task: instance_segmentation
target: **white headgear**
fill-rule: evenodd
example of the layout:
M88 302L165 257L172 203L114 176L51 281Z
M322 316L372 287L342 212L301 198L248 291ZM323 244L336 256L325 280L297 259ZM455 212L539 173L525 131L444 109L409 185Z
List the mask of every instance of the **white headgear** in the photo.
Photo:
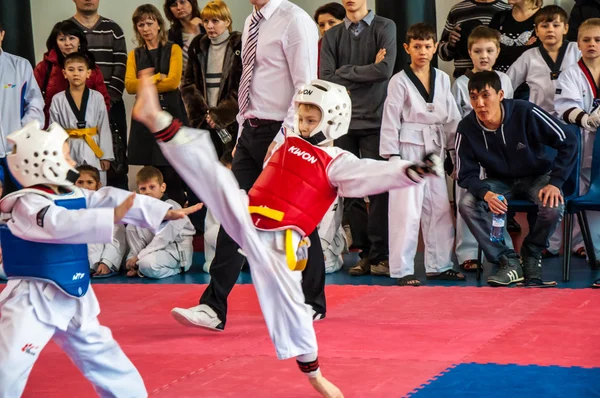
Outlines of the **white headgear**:
M323 145L344 135L348 132L351 118L351 100L345 87L337 84L322 80L314 80L309 84L304 86L296 95L294 99L297 108L299 104L310 104L319 107L322 113L322 117L320 123L311 134L308 141L316 145ZM300 136L298 115L296 110L294 131Z
M55 123L50 126L48 131L43 130L37 121L32 121L21 129L7 136L8 142L14 146L13 152L7 156L7 164L12 175L24 188L40 184L50 184L62 186L73 185L80 174L68 164L63 153L63 145L69 136L62 127Z

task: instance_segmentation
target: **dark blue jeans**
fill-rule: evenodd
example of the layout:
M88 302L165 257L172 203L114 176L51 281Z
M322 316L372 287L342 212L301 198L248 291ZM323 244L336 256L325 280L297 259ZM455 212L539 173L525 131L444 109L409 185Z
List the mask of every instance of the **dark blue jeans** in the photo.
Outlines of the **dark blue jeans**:
M528 249L529 254L538 255L549 246L549 239L562 220L564 209L563 203L553 208L543 206L538 197L539 191L547 185L550 179L549 174L537 177L532 177L509 180L486 179L485 181L489 186L491 191L497 194L502 195L508 200L515 199L528 199L538 206L537 219L523 243L523 247ZM491 219L490 212L487 202L474 196L468 192L459 203L459 210L465 222L476 239L480 247L490 262L497 262L502 255L515 254L514 250L508 247L503 242L494 242L490 241Z

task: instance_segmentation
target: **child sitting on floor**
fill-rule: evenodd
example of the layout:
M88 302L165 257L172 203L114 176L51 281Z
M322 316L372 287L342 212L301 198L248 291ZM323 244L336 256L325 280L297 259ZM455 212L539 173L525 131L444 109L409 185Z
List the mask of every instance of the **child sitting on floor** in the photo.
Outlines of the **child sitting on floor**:
M129 250L126 265L128 277L139 276L160 279L188 271L192 263L194 227L188 217L186 217L170 224L159 233L155 235L152 231L134 226L127 226L126 233ZM138 173L136 178L139 193L161 200L172 205L174 209L181 209L178 203L168 198L165 193L166 189L162 173L155 166L145 166Z
M112 242L103 244L88 244L88 253L90 264L90 271L93 278L107 278L118 274L127 249L127 243L125 233L125 227L119 224L115 224ZM78 187L92 191L96 191L102 187L100 179L100 172L95 167L88 165L82 165L76 168L79 173L79 177L75 183Z

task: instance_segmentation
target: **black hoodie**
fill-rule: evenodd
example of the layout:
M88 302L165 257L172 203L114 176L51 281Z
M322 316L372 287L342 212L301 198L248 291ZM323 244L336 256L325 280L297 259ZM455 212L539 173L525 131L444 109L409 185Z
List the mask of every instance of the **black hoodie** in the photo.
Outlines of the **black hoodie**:
M487 177L509 182L517 178L540 176L549 173L551 177L549 183L560 188L569 176L575 163L578 145L576 135L561 122L536 105L526 101L505 99L501 102L503 109L503 120L500 128L495 131L484 128L473 111L459 123L456 136L458 184L475 196L482 199L490 189L485 180L480 180L480 166L485 169ZM554 159L550 158L546 146L555 148L558 153Z

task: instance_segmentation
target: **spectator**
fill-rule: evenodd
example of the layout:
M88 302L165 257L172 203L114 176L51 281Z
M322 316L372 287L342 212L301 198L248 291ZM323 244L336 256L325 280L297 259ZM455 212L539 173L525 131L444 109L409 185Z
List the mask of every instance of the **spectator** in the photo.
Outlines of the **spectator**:
M495 72L485 71L476 74L471 78L468 85L473 111L459 123L456 140L458 184L468 191L459 204L459 211L488 259L500 263L500 268L495 274L488 277L487 282L493 286L505 286L525 280L525 286L541 287L555 286L557 282L542 282L541 262L543 250L548 247L550 237L562 219L564 204L561 187L570 174L577 157L577 143L575 135L558 120L534 104L525 101L504 99L499 76ZM538 205L537 219L523 243L520 256L501 241L497 242L490 239L492 223L489 211L501 215L508 211L507 200L522 196ZM554 160L547 159L545 145L557 149L558 153ZM486 170L486 179L480 180L480 167Z
M126 264L128 277L137 276L161 279L188 271L192 263L193 247L192 242L195 230L187 216L179 220L171 221L159 233L155 234L149 228L141 228L130 224L126 228L127 243L129 247ZM171 205L176 210L182 207L165 195L166 187L161 173L157 168L150 166L145 166L137 173L136 180L139 194L162 200Z
M128 190L128 172L126 150L128 140L126 115L125 106L122 98L124 89L127 57L127 51L124 33L120 26L114 21L99 15L98 10L99 0L73 0L76 6L76 14L71 18L86 34L88 49L94 56L94 60L100 68L106 86L111 99L109 118L112 127L113 141L116 147L115 154L117 161L111 163L111 168L108 172L108 185Z
M454 137L460 117L457 105L451 92L450 77L442 71L431 66L437 44L434 27L424 23L417 23L408 28L404 47L412 62L391 79L385 104L381 134L380 155L393 162L399 159L417 161L430 153L443 154L447 148L454 154ZM465 281L465 276L453 270L452 254L454 243L454 229L449 201L447 184L444 178L429 180L415 187L390 191L389 198L390 273L393 278L398 278L399 286L419 286L421 282L414 274L414 260L417 250L420 226L426 250L425 255L426 279L431 280Z
M343 85L350 91L353 102L353 114L348 134L335 141L335 145L363 158L382 159L379 155L381 120L389 81L392 75L396 58L396 27L393 21L376 15L373 11L368 9L366 0L343 0L346 16L343 23L330 29L324 36L321 54L320 78ZM370 273L376 275L389 275L388 250L388 194L369 196L370 204L367 217L366 205L362 198L345 199L344 208L352 236L353 246L361 250L360 259L349 271L350 275L361 275Z
M478 26L473 30L468 39L468 51L474 66L472 70L467 70L464 75L457 78L452 86L452 93L459 107L461 118L466 117L473 109L471 104L468 86L469 79L476 73L484 71L491 71L500 51L500 35L498 31L484 26ZM478 244L475 238L470 232L460 213L456 213L456 243L455 252L461 268L466 271L476 271L479 264L478 255ZM513 98L513 87L509 77L502 72L496 71L500 79L505 98L509 99ZM459 187L455 180L455 203L459 203L466 192L464 188ZM512 239L506 230L504 236L508 246L512 246Z
M582 146L580 178L580 194L588 193L590 186L594 143L600 123L600 116L598 106L598 94L597 83L600 78L600 54L597 39L600 35L600 18L589 18L581 24L578 34L578 43L582 56L578 63L572 65L562 72L558 79L555 100L555 107L557 115L567 123L575 125L580 128L582 139ZM600 259L600 212L592 211L586 211L589 224L589 233L597 259ZM574 245L581 244L581 236L575 236ZM600 266L600 261L597 260L596 267Z
M88 253L92 278L107 278L117 275L122 264L127 249L127 245L125 231L125 226L121 224L115 224L114 226L112 242L103 244L88 244ZM80 175L76 182L76 186L92 191L96 191L102 187L99 170L93 166L87 165L83 165L76 168Z
M513 85L517 87L524 83L530 88L529 100L551 114L555 115L555 93L558 79L561 72L578 61L582 55L576 42L569 42L563 39L569 28L567 24L567 14L560 6L550 5L542 8L535 14L535 32L541 44L524 52L507 71ZM557 256L562 242L563 232L561 228L557 228L555 232L550 239L550 244L543 254L544 258ZM585 259L585 252L579 227L576 221L574 232L574 238L575 256Z
M510 10L510 7L503 0L463 0L453 6L448 14L445 26L440 39L438 47L438 54L443 61L454 61L454 71L453 76L458 79L465 71L474 67L468 53L458 54L458 46L459 42L466 42L469 34L462 32L462 25L473 20L487 27L495 14L503 10Z
M238 90L242 73L242 63L241 52L242 46L241 33L232 31L232 18L228 6L222 0L210 1L202 11L201 15L207 34L203 36L197 36L192 42L190 49L191 60L185 74L181 87L182 97L186 107L191 127L209 130L219 158L235 144L239 127L236 118L238 111ZM229 143L224 143L217 133L215 129L227 129L233 138Z
M320 68L320 55L322 43L322 39L324 35L329 29L342 23L344 20L346 13L345 9L340 3L331 2L319 7L315 12L314 19L319 29L320 37L318 45L319 56L318 61L318 68Z
M70 20L65 20L56 24L53 28L47 40L46 45L48 52L44 54L44 60L38 63L34 70L34 75L44 97L45 106L44 110L46 121L46 127L50 124L49 111L52 99L57 93L64 91L68 88L68 82L63 73L63 65L65 57L69 54L78 52L86 54L90 63L91 75L86 81L87 87L98 92L103 96L108 111L110 107L111 100L104 82L101 70L98 65L96 65L92 54L88 52L88 48L86 36L76 23Z
M554 115L554 96L556 88L556 83L561 71L576 63L581 56L577 43L564 40L564 36L569 28L567 24L567 14L560 6L551 5L541 8L534 17L536 35L541 44L524 52L512 65L507 72L515 88L526 82L530 91L529 100L549 113Z
M7 142L6 137L13 132L20 129L28 123L35 120L44 126L44 101L38 85L35 79L31 65L26 59L2 51L2 43L6 33L2 24L0 22L0 80L5 87L0 93L0 165L3 177L10 175L5 158L12 150L11 145ZM12 178L4 178L3 184L5 195L14 191L18 188Z
M86 86L86 80L91 74L88 58L84 54L72 53L65 58L63 68L64 75L68 81L68 88L54 96L50 109L50 123L57 123L66 130L70 137L69 142L71 156L78 166L85 164L93 166L101 171L101 184L106 184L106 171L110 166L110 161L114 159L111 133L108 121L108 112L104 106L101 94L94 90L90 89Z
M188 61L188 50L193 39L197 36L203 36L206 32L202 25L202 21L197 0L166 0L163 7L164 13L166 17L170 22L171 26L168 32L168 40L180 46L182 50L183 62L182 73L185 73Z
M595 18L600 18L600 0L575 0L575 3L571 11L568 23L569 27L569 30L566 37L568 41L576 42L578 39L578 30L580 26L586 19Z
M138 7L134 12L132 19L138 47L129 53L127 61L127 71L125 79L125 86L128 94L136 94L138 85L138 71L150 68L154 69L154 80L157 86L162 107L180 120L187 121L184 110L179 89L182 73L182 54L181 49L178 45L167 41L165 25L164 20L156 7L150 4L145 4ZM156 142L145 127L140 123L132 119L128 152L128 159L130 165L149 165L156 166L163 174L169 198L183 206L185 202L182 180L166 160Z
M489 27L498 30L501 35L501 50L494 69L506 73L512 64L526 51L534 46L539 45L535 33L535 16L543 4L543 0L508 0L509 5L512 5L512 10L507 10L497 13L490 22ZM515 86L515 98L524 98L517 95L518 87Z
M253 7L253 13L246 20L242 37L244 45L242 54L243 70L238 97L240 110L237 119L241 131L233 157L232 170L241 188L248 192L262 171L264 161L270 146L283 128L293 129L295 109L293 101L295 93L304 85L316 78L318 31L310 16L298 6L288 0L249 0ZM238 251L238 246L221 227L218 235L215 257L210 267L211 281L200 300L200 305L188 309L175 307L171 313L176 320L186 325L206 328L212 330L223 330L226 324L227 298L234 286L241 270L245 258ZM312 307L314 320L325 318L326 308L324 289L325 277L324 260L317 229L309 235L311 243L306 269L302 273L302 285L306 303Z

